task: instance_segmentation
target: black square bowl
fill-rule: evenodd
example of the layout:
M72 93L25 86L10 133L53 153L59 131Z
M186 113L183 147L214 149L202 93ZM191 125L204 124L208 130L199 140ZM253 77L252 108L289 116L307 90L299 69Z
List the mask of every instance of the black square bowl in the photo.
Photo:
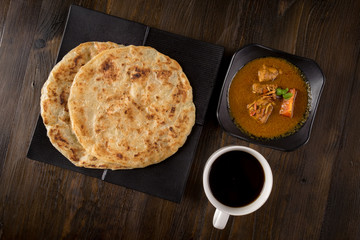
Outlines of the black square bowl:
M219 123L224 130L231 135L255 144L283 151L292 151L307 143L310 137L311 130L320 98L325 82L325 78L319 66L313 60L297 56L256 44L252 44L244 47L234 54L230 63L222 88L217 109L217 116ZM251 137L240 130L235 124L231 115L230 116L228 101L228 91L234 76L245 64L257 58L261 58L263 57L273 57L282 58L286 60L299 68L303 73L310 86L311 96L311 101L308 118L303 126L293 134L286 137L270 140L259 140Z

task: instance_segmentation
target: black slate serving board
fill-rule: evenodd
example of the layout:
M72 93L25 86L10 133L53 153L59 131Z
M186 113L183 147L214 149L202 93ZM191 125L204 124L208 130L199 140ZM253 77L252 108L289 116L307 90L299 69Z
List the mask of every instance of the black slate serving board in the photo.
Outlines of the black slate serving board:
M141 24L77 6L73 5L70 8L61 44L56 62L60 61L66 53L81 43L89 41L110 41L126 45L144 45L153 47L164 54L178 61L188 78L193 88L194 101L196 108L196 123L184 146L180 148L178 152L163 162L142 169L124 170L98 170L75 167L60 153L53 147L47 137L45 127L40 116L26 157L31 159L58 166L109 182L175 202L180 202L185 188L188 176L197 148L204 122L206 113L224 51L223 47L163 31Z

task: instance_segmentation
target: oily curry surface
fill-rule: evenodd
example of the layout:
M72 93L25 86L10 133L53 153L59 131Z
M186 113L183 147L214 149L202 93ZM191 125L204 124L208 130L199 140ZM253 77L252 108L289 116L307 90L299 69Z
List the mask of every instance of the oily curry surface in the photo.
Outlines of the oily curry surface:
M228 96L228 101L231 114L237 126L243 131L253 137L269 139L286 136L293 133L302 126L308 116L309 94L309 87L299 69L284 59L271 57L265 57L256 59L248 63L238 71L233 80L229 89ZM254 106L259 108L259 98L263 98L263 95L254 92L254 85L267 86L283 89L297 90L293 100L293 110L290 115L281 114L282 105L286 99L280 95L273 94L271 100L267 102L267 106L264 105L263 113L267 112L267 117L255 119L251 111ZM261 79L261 71L266 68L271 70L264 75L271 77L268 79ZM276 71L275 75L271 71ZM251 102L253 104L250 109Z

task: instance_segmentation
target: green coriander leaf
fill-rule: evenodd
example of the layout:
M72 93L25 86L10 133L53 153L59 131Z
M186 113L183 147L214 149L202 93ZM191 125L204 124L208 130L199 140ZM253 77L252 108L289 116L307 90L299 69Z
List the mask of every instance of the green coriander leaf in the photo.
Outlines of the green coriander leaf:
M294 95L290 92L286 92L288 93L283 94L283 98L288 99L292 97Z
M283 90L281 88L277 88L276 91L276 95L281 96L283 94Z

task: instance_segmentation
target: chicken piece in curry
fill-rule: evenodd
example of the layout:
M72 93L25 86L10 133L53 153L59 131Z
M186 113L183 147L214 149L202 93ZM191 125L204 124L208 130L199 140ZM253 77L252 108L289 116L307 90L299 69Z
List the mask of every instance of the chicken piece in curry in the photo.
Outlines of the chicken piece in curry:
M281 68L279 71L277 68L273 67L267 66L264 64L263 64L261 69L258 70L258 77L260 82L268 81L272 81L275 80L278 75L282 73Z
M262 94L271 93L275 93L276 89L277 89L277 85L275 84L266 84L254 83L252 86L252 91L253 93Z
M247 105L247 107L249 110L249 115L256 120L261 123L266 123L273 110L274 101L266 97L261 97L263 98L258 99L251 103Z
M273 106L275 103L276 95L276 91L277 85L275 84L266 84L254 83L252 86L252 92L259 95L259 98L247 105L247 107L249 111L249 115L254 119L263 124L266 123L273 110Z

